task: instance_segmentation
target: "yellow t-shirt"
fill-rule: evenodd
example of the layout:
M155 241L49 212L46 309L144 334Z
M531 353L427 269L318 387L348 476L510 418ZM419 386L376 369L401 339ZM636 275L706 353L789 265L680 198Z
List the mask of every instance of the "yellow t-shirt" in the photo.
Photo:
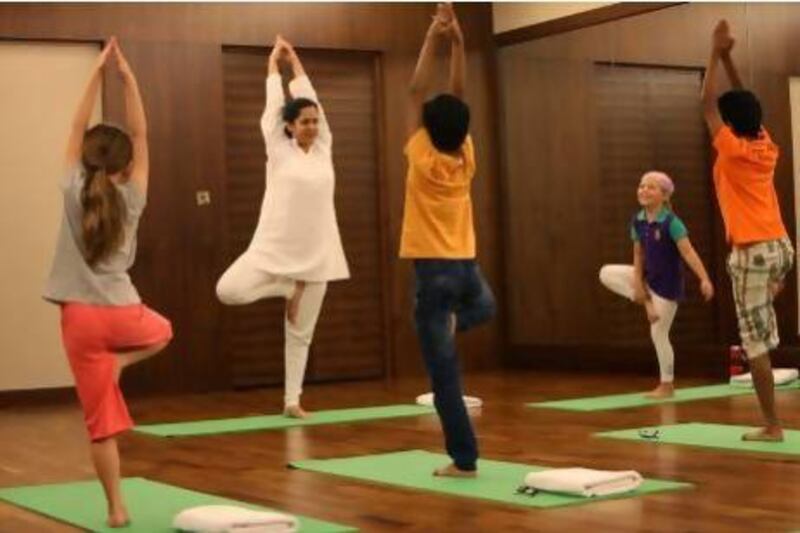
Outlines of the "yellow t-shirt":
M441 153L434 147L426 130L421 127L408 141L405 151L409 163L406 186L406 195L400 249L400 258L457 259L472 259L476 257L471 194L471 184L475 171L474 147L469 135L462 146L462 157Z

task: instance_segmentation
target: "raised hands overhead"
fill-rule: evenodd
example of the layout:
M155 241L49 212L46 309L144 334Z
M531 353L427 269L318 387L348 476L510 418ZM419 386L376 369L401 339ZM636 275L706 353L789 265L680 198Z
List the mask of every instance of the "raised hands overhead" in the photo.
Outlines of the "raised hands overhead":
M97 69L102 69L107 65L109 60L113 55L118 43L116 37L112 36L108 41L101 52L97 59L95 67Z
M134 77L134 75L129 63L124 55L118 42L116 39L114 39L111 52L111 57L113 57L118 73L123 79Z
M279 73L279 65L281 61L287 61L291 69L294 77L305 75L304 69L291 43L278 33L272 51L269 58L269 73Z
M138 185L143 193L146 194L149 178L149 154L147 134L147 120L143 102L136 77L118 42L114 40L112 51L118 73L123 82L125 105L126 125L133 147L133 156L130 171L130 179Z
M94 107L102 76L103 69L108 66L110 59L117 44L116 37L112 36L98 56L90 74L89 79L73 116L69 131L65 153L65 167L71 168L80 162L84 135L88 127Z
M450 39L451 48L450 61L449 92L459 98L463 98L465 84L465 55L463 34L452 4L448 3L438 3L425 37L409 87L409 97L407 111L407 133L412 134L420 127L422 106L430 91L433 80L434 70L436 41L442 38Z
M439 32L457 43L463 43L463 34L452 4L453 3L438 3L435 18L438 23L436 28Z
M735 44L735 39L731 36L728 22L725 19L721 19L717 24L713 32L712 39L712 44L713 50L721 56L729 54Z
M268 61L268 70L269 74L275 74L279 73L279 62L285 53L285 42L280 34L278 34L273 45Z

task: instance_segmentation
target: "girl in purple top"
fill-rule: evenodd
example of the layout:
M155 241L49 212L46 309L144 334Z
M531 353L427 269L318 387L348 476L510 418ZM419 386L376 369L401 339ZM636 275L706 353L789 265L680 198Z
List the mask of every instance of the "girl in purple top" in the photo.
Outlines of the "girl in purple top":
M674 352L669 339L669 334L678 306L678 301L683 298L684 288L682 257L700 280L700 291L707 302L713 297L714 289L702 262L691 244L685 224L671 211L669 200L674 190L674 183L665 173L652 171L644 174L638 187L637 197L642 209L633 217L630 230L633 243L633 265L604 265L600 271L600 281L610 290L643 306L651 325L651 335L657 354L660 370L660 384L645 396L652 398L666 398L674 395Z

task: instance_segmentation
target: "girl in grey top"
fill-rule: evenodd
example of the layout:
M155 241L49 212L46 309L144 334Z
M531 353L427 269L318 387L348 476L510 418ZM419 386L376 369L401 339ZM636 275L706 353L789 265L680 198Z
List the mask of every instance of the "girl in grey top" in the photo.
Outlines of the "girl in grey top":
M136 79L113 37L99 56L71 126L66 153L65 174L60 183L64 201L64 210L53 263L43 297L61 307L62 339L75 382L91 443L91 457L108 502L108 526L121 528L130 521L121 495L119 457L116 436L133 425L118 384L122 369L162 350L173 336L169 321L142 304L127 272L134 262L138 222L146 203L149 169L145 114ZM114 126L100 124L87 129L103 72L113 61L124 84L127 133Z

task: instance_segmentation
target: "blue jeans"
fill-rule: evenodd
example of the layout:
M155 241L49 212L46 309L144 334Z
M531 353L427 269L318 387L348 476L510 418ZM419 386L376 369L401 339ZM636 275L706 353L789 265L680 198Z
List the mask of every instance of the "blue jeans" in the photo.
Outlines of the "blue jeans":
M428 373L431 380L435 406L443 428L447 453L460 470L475 470L478 457L477 441L463 399L459 364L454 339L451 330L451 315L455 314L457 331L465 331L489 320L497 312L493 294L475 260L422 259L414 261L416 280L415 322L418 336Z

